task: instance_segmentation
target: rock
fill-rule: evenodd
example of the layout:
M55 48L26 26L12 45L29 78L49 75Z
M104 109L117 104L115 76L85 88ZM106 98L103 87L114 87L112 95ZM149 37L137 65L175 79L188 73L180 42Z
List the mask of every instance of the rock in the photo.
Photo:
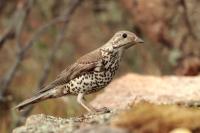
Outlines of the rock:
M73 133L71 132L80 133L98 133L102 132L113 133L124 133L138 131L139 133L143 131L148 132L163 133L168 132L180 127L188 129L190 131L194 131L199 132L200 126L200 110L196 108L181 107L173 104L195 105L193 104L200 105L200 76L194 77L163 76L163 77L148 76L144 76L135 74L128 74L112 82L105 90L105 91L95 98L92 102L93 105L100 108L103 107L108 107L112 109L110 113L100 114L86 114L82 116L69 118L68 119L62 118L58 118L51 116L47 116L42 114L30 116L26 121L25 125L17 128L13 130L13 133L62 133ZM152 104L143 104L145 101ZM169 105L162 105L167 104Z
M176 129L175 129L169 132L172 133L193 133L187 129L183 128L178 128Z
M151 103L158 104L173 104L175 103L189 105L196 104L196 106L199 106L200 98L200 76L194 77L172 76L164 76L160 77L152 76L146 76L134 74L128 74L114 81L106 88L104 92L97 96L92 102L93 105L99 108L104 107L108 107L112 109L123 109L127 107L131 104L136 103L143 101L147 101Z
M73 133L128 133L126 130L118 128L115 128L107 126L90 126L92 127L88 127L80 129Z
M122 110L118 112L114 112L105 114L87 114L83 116L71 118L65 119L67 118L58 118L51 116L41 115L43 114L30 116L27 120L25 125L14 130L13 133L128 133L133 132L142 133L146 132L151 133L167 133L172 132L183 133L189 133L190 131L193 133L200 133L200 110L192 108L185 107L181 107L176 105L157 105L146 103L140 103L135 106L131 106L128 110Z
M13 133L54 133L71 133L78 129L84 128L94 124L105 124L110 118L114 113L112 111L111 113L101 114L96 115L92 114L87 114L79 117L75 117L67 119L54 117L52 116L48 116L43 114L35 115L30 116L26 121L26 124L13 130ZM86 130L91 130L89 129L83 129ZM102 130L105 130L103 127ZM109 130L113 130L115 129L111 129ZM97 127L100 128L102 127Z
M38 115L34 115L29 117L26 122L25 126L20 127L15 129L13 132L14 133L40 133L45 132L43 133L54 132L68 132L73 131L74 128L76 128L74 123L74 125L71 124L70 120L66 120L61 118L56 118L52 116L46 116L42 114Z

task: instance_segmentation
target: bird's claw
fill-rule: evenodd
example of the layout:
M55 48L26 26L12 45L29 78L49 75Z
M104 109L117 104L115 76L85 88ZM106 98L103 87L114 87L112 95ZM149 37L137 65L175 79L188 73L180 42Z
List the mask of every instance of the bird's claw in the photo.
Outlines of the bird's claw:
M106 113L110 113L112 111L106 107L102 107L104 108L96 109L94 109L88 113L91 115L97 115Z
M96 109L95 110L96 113L101 113L99 114L104 113L109 113L110 111L111 110L106 107L102 107L104 108Z

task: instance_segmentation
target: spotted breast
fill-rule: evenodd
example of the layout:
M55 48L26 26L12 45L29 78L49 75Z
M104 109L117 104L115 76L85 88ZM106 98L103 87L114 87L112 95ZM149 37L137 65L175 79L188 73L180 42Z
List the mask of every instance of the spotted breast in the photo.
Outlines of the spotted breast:
M66 86L64 91L68 94L77 95L78 93L82 93L89 94L100 90L109 84L113 78L119 66L120 57L119 52L114 50L110 51L104 50L102 48L101 53L103 57L101 61L99 61L100 67L93 71L88 73L84 73L78 77L73 80L70 81Z

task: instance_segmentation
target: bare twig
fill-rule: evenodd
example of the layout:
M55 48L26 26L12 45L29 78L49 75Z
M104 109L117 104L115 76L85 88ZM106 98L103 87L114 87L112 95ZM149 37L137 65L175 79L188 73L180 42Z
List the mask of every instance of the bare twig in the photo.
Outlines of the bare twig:
M27 0L29 1L25 1L23 4L23 5L18 6L18 12L17 10L18 14L17 13L15 17L19 17L15 19L21 18L20 19L20 20L17 26L16 27L16 42L18 50L19 51L20 51L22 46L21 45L21 36L24 26L25 23L29 14L34 1L35 0Z
M193 38L194 39L196 40L197 38L196 34L194 33L192 25L189 18L188 12L188 8L185 0L180 0L180 2L184 10L183 11L184 15L184 19L187 27L190 34Z
M13 29L10 28L10 29L5 32L2 36L1 38L0 36L0 50L6 42L7 40L12 39L15 37L15 31L14 33Z
M0 50L6 42L7 40L16 38L17 41L16 42L18 50L20 49L20 43L21 45L20 41L21 33L23 30L24 24L28 15L33 4L33 1L35 0L27 0L29 1L19 2L19 4L17 6L17 10L15 11L13 16L10 21L11 21L11 24L7 31L4 33L0 39Z
M28 41L26 45L23 49L23 51L27 51L30 47L31 48L35 41L36 40L44 33L46 32L48 28L49 28L53 25L54 25L59 22L65 22L70 20L66 19L68 20L65 19L68 18L69 15L67 14L63 15L65 16L60 16L50 21L44 25L39 28L33 35L29 41ZM83 1L81 0L74 0L74 3L76 3L76 1ZM68 14L72 14L73 11L72 10L68 10L71 12Z

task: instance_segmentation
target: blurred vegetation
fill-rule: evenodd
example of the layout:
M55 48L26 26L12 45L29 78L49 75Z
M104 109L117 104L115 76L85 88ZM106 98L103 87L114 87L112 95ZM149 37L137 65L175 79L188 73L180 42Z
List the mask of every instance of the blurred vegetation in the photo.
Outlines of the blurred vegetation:
M175 133L175 129L179 130L181 131L176 133L188 133L191 131L192 133L196 133L200 132L199 126L200 127L199 123L200 113L199 109L191 109L183 107L179 107L174 105L163 105L159 106L146 103L142 103L132 107L127 111L121 113L117 116L112 119L111 121L111 125L115 127L125 128L126 129L132 133L134 132L139 133L171 133L173 130Z
M68 27L65 32L63 40L54 54L54 59L50 69L46 83L54 79L62 70L76 59L86 53L102 45L118 30L128 30L132 31L145 40L144 46L136 46L128 50L122 62L121 69L117 77L128 72L134 72L143 74L162 75L170 74L185 75L198 75L200 71L200 44L199 46L200 32L200 3L198 0L191 1L181 0L167 1L169 0L152 0L150 3L145 0L121 0L117 1L113 0L95 0L87 1L85 0L78 6L76 11L72 15ZM18 47L17 43L20 42L24 46L38 28L56 18L65 14L65 10L68 8L70 0L50 0L46 1L42 0L32 0L32 4L28 5L31 0L0 0L0 65L0 80L3 80L8 72L15 62L18 51ZM0 133L7 132L16 125L14 123L19 118L19 114L12 110L12 107L26 98L30 97L37 86L49 56L54 47L55 39L63 25L63 22L59 22L52 26L34 42L34 45L27 51L14 76L12 81L6 89L4 96L6 100L0 102ZM51 115L65 117L74 115L85 111L70 97L67 103L59 99L46 101L38 104L31 112L31 114L39 113L43 113ZM22 21L24 17L25 21Z

